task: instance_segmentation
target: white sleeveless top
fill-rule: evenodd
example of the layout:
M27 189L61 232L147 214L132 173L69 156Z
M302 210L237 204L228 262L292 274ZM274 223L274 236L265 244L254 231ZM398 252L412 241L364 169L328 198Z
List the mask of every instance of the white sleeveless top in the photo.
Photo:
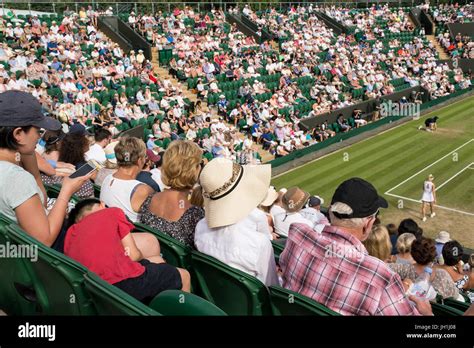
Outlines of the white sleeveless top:
M139 221L138 213L133 210L131 204L131 197L137 186L144 183L137 180L124 180L113 177L113 174L109 174L104 180L101 187L100 200L104 202L109 207L117 207L123 210L126 216L134 223Z
M422 201L427 202L432 202L434 201L433 188L433 183L430 181L425 181L423 185L423 192Z

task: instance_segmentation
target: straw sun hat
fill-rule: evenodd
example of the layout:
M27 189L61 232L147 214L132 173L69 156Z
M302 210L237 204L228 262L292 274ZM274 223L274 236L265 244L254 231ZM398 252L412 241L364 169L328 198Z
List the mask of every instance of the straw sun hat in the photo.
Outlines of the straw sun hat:
M268 207L272 205L278 198L279 197L279 193L277 192L273 186L270 186L267 192L267 194L265 198L260 204L261 206Z
M222 158L215 158L205 166L200 175L200 182L203 194L206 220L210 228L215 228L234 224L243 219L266 198L271 178L271 165L241 165L234 163L230 160Z

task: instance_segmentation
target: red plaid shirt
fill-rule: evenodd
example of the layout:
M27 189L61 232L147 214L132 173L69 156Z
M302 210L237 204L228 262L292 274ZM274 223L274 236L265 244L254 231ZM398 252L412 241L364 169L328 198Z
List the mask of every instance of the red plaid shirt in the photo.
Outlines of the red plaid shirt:
M352 235L342 231L333 226L326 226L320 234L304 224L295 223L290 226L288 239L285 248L280 257L280 265L283 271L283 287L305 295L343 315L419 315L418 311L410 303L405 295L404 289L399 275L390 270L385 263L378 259L369 255L361 242Z

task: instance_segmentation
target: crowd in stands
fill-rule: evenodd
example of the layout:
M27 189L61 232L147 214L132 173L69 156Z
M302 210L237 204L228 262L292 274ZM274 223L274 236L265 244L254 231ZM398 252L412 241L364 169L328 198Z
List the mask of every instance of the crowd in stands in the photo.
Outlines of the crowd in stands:
M423 232L412 219L402 221L397 230L394 225L383 226L378 217L379 210L389 205L366 180L355 178L343 182L336 190L329 206L329 218L321 212L322 198L308 193L297 187L277 191L270 185L271 165L241 165L225 158L216 158L204 165L201 148L189 140L174 140L162 155L153 155L141 138L122 136L112 143L110 133L97 132L97 146L87 151L89 157L114 164L102 182L100 198L90 197L81 200L74 196L86 182L97 180L101 170L72 179L64 173L59 194L46 212L47 194L36 159L37 146L44 128L49 132L61 132L59 121L44 116L39 101L29 93L18 91L0 93L0 213L18 224L29 234L41 242L82 263L107 281L147 304L158 293L167 289L190 291L190 276L187 270L168 265L160 255L160 243L151 233L134 232L138 222L157 229L171 238L253 276L267 285L280 285L312 298L339 313L347 315L395 315L432 314L429 303L410 296L415 306L407 298L410 285L426 267L434 267L432 285L439 297L470 301L472 297L473 278L460 261L463 248L443 231L436 242L423 236ZM52 162L55 150L61 153L66 137L86 139L85 127L70 134L48 137L50 142L62 137L60 145L48 152ZM271 241L285 245L277 266ZM157 191L145 181L153 180L154 175L158 175ZM146 180L138 180L142 172L150 172ZM76 199L69 214L71 197ZM397 248L392 257L392 242Z
M360 28L350 35L336 35L314 14L319 8L311 6L307 7L293 7L286 11L277 11L273 9L258 13L254 12L246 5L243 10L250 19L274 34L282 41L280 54L264 42L257 51L251 48L255 43L252 38L245 38L231 26L227 35L223 13L215 11L205 16L196 15L192 9L177 10L165 16L163 21L156 17L154 21L160 23L159 27L174 53L170 63L170 73L182 80L187 79L188 87L195 90L198 96L217 108L220 115L239 130L252 135L252 140L260 144L278 157L312 144L335 134L339 129L343 131L362 125L363 121L357 123L355 117L341 123L346 126L333 129L332 125L322 124L319 129L308 132L298 129L299 118L315 116L353 104L361 100L379 97L406 88L420 85L427 89L433 99L450 94L457 90L469 88L471 81L465 77L460 69L451 70L448 65L436 65L437 51L423 36L416 35L405 11L390 9L386 6L374 6L367 10L358 11ZM330 16L350 16L348 9L334 7L327 10ZM374 30L365 30L368 25ZM233 8L230 12L240 11Z
M453 33L453 38L447 26L448 23L470 23L474 22L474 5L471 3L461 6L458 4L442 4L438 7L433 7L428 10L436 24L437 40L445 50L449 53L452 58L457 58L474 59L474 46L473 35L461 35L461 33Z
M353 29L356 32L361 32L366 34L369 40L384 36L386 31L393 33L399 33L407 31L413 31L414 27L409 18L406 10L399 8L390 8L387 4L382 6L373 5L371 8L363 9L358 9L333 6L324 8L324 13L346 26Z
M114 136L123 131L141 124L147 128L146 135L150 137L149 147L156 152L163 151L173 139L184 138L193 141L205 150L204 154L209 160L220 155L245 162L259 162L258 158L252 149L252 144L237 136L236 131L219 120L211 120L211 113L200 103L194 105L185 97L181 88L173 86L169 79L160 79L155 73L151 64L145 57L143 51L124 53L120 47L100 32L94 24L99 14L82 9L78 14L71 12L63 16L30 16L23 18L2 18L3 33L0 54L0 91L17 90L29 92L39 99L45 111L61 121L65 134L74 124L80 124L88 128L105 128ZM192 51L205 50L203 45L198 45ZM205 42L214 42L209 35ZM185 42L177 38L178 44ZM172 29L174 35L179 35Z

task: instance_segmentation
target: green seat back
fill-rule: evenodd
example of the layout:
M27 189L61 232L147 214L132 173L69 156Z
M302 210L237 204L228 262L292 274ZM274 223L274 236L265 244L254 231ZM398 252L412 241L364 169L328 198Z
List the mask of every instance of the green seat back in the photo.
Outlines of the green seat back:
M148 232L152 234L159 240L160 244L161 252L163 256L167 263L174 266L188 269L191 265L191 248L190 248L172 237L153 228L143 224L139 223L135 223L136 232Z
M163 315L174 316L224 316L227 314L213 304L196 295L177 290L166 290L157 295L150 304L150 307L154 309Z
M436 303L431 303L432 307L433 314L436 316L461 316L465 313L455 308L449 306Z
M278 262L279 258L281 253L282 253L284 249L284 245L272 240L272 244L274 252L275 259L278 264Z
M303 295L278 286L269 286L272 310L274 315L306 315L329 316L338 316L339 314L317 302Z
M271 309L268 288L256 278L248 274L226 265L218 260L197 251L192 251L193 272L198 281L202 297L216 305L229 315L271 315Z
M21 258L14 257L2 257L0 260L0 308L8 315L33 315L37 313L36 291L35 287L34 274L31 269L29 262ZM0 244L6 249L15 244L10 237L7 228L10 223L6 218L0 215Z
M94 192L94 197L99 198L100 198L101 188L99 185L93 184Z
M448 306L452 308L456 309L464 313L466 311L467 311L471 303L458 301L457 300L450 298L443 300L445 306Z
M90 295L97 311L98 315L132 315L139 316L160 315L159 313L129 295L118 288L106 282L92 272L89 272L84 275L85 287Z
M37 294L38 314L45 315L92 315L96 314L94 307L89 296L85 291L83 275L87 272L86 268L73 260L58 252L44 245L28 235L17 225L13 224L7 228L12 241L19 245L28 246L34 246L38 252L38 260L26 260L36 276L35 282L39 282L37 290Z

